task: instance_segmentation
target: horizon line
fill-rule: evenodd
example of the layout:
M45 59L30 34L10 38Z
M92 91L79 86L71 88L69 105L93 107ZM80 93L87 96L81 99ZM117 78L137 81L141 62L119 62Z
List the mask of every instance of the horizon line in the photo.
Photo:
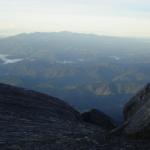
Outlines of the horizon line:
M123 36L119 35L115 35L109 34L110 35L106 34L99 33L89 32L79 32L73 31L61 30L59 31L33 31L25 32L21 31L23 32L9 33L0 33L0 38L5 38L19 35L24 34L28 34L43 33L61 33L65 32L63 33L67 32L65 33L79 34L90 35L102 37L107 37L122 38L129 38L133 39L131 38L138 39L150 39L150 36L127 36L123 35L125 36L121 35Z

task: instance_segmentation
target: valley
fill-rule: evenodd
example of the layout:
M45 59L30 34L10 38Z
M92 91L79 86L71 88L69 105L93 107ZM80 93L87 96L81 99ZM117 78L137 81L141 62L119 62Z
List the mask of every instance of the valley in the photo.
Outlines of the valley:
M25 87L55 96L65 100L71 105L81 111L86 111L92 108L96 108L101 110L112 117L118 122L121 122L122 118L122 108L127 101L144 85L149 82L150 70L150 61L149 56L150 43L139 39L134 39L110 37L106 37L94 35L82 34L66 32L60 32L56 33L42 33L22 34L6 38L0 39L0 82Z

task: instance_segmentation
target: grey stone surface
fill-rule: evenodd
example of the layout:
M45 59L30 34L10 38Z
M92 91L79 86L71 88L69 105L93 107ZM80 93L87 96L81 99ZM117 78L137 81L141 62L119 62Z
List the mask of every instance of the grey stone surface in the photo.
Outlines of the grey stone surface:
M146 102L150 100L150 84L147 84L143 89L138 92L135 96L130 99L128 103L124 106L124 114L125 120L127 120L133 116L142 106L143 108L143 106Z
M124 128L125 133L128 133L126 134L140 137L150 137L150 84L147 84L144 88L135 95L126 105L124 109L124 113L126 122L126 126Z
M75 110L67 104L57 98L36 92L8 85L0 84L0 150L136 150L149 150L150 148L149 140L142 140L129 139L122 135L120 136L110 136L108 131L105 130L98 126L93 125L89 123L82 121L80 114Z

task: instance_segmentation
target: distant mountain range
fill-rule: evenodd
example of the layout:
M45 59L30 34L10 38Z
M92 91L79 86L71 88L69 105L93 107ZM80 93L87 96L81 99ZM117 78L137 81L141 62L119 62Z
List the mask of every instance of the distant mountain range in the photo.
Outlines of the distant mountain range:
M150 42L144 39L123 38L115 37L100 36L89 34L83 34L67 32L60 32L54 33L42 33L20 34L18 35L0 39L0 82L26 87L53 95L65 100L81 111L87 110L91 108L99 108L103 111L119 121L120 121L122 108L124 104L134 93L146 83L149 82L150 72Z

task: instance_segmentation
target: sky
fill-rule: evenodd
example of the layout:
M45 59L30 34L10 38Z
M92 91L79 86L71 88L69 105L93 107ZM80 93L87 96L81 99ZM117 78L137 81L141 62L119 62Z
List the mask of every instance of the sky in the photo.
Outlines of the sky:
M16 34L24 32L53 32L66 31L88 33L92 33L102 35L116 36L135 37L150 37L150 0L0 0L0 35L9 35Z

